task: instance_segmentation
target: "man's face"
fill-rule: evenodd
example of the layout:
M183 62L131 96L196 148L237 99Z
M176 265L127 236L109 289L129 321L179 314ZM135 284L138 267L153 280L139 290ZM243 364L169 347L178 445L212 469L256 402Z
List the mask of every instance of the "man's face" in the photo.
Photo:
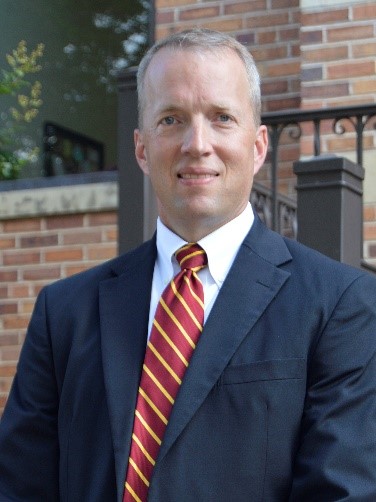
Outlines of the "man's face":
M267 144L266 128L262 126L256 130L250 100L249 86L244 65L237 54L228 49L214 53L206 51L200 54L191 50L174 50L164 47L153 57L146 74L142 131L135 130L136 157L143 172L149 176L157 197L159 214L164 224L177 234L189 241L199 239L233 219L242 212L248 202L254 175L262 165L266 154Z

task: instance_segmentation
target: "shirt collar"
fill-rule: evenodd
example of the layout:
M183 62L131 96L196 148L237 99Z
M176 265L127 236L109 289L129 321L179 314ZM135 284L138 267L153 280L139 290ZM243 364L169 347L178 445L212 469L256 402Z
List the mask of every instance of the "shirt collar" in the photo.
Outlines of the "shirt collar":
M209 271L217 285L221 286L234 260L242 242L252 226L254 219L254 214L249 202L243 212L238 216L202 239L198 242L207 253ZM179 266L173 255L181 246L187 243L185 241L166 227L158 217L157 224L157 241L158 259L160 264L164 270L168 271L171 278L179 270Z

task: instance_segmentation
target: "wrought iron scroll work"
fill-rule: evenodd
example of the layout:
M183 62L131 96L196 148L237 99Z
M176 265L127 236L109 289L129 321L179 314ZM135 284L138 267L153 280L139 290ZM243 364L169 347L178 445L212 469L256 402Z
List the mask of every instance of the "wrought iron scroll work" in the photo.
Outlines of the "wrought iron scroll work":
M272 191L271 208L272 213L271 228L279 232L281 231L281 221L279 213L278 200L278 177L277 172L278 156L278 152L281 135L284 130L290 128L289 137L297 141L300 139L302 131L301 132L301 127L298 121L286 121L279 124L273 124L268 128L268 132L270 140L271 152L271 189Z
M262 115L262 121L268 128L270 143L271 173L271 199L268 211L270 210L270 216L265 217L266 223L275 230L282 231L282 222L285 218L285 208L281 214L281 208L278 201L278 153L281 135L284 130L289 127L294 127L294 130L289 132L290 137L297 140L301 137L301 124L304 122L310 122L314 125L313 142L314 157L321 154L321 136L320 125L323 120L333 120L333 131L337 134L343 134L346 130L341 121L346 120L350 122L356 133L357 139L356 156L358 164L363 167L363 139L364 129L371 119L376 118L376 104L333 108L326 108L318 110L284 110L280 112L267 112ZM293 208L294 201L290 201L288 205L291 203L291 207ZM376 121L372 128L376 129ZM264 208L261 213L265 212Z

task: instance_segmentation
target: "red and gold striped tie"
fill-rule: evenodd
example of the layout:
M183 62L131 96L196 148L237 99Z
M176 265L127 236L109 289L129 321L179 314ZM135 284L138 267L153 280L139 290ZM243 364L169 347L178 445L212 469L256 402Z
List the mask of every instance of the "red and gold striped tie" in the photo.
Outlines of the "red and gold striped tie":
M175 255L181 267L180 271L165 289L158 304L145 356L136 406L132 438L123 502L145 502L153 469L176 396L191 357L203 328L204 314L204 296L202 284L196 272L207 265L206 252L197 244L187 244L178 250Z

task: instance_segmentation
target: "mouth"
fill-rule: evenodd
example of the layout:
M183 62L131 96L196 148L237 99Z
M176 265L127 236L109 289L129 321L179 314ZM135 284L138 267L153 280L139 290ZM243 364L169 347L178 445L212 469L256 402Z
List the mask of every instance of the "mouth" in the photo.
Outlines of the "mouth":
M183 179L191 180L192 179L207 179L214 178L219 175L217 174L212 174L206 173L202 174L188 173L184 173L182 174L178 174L178 178Z

